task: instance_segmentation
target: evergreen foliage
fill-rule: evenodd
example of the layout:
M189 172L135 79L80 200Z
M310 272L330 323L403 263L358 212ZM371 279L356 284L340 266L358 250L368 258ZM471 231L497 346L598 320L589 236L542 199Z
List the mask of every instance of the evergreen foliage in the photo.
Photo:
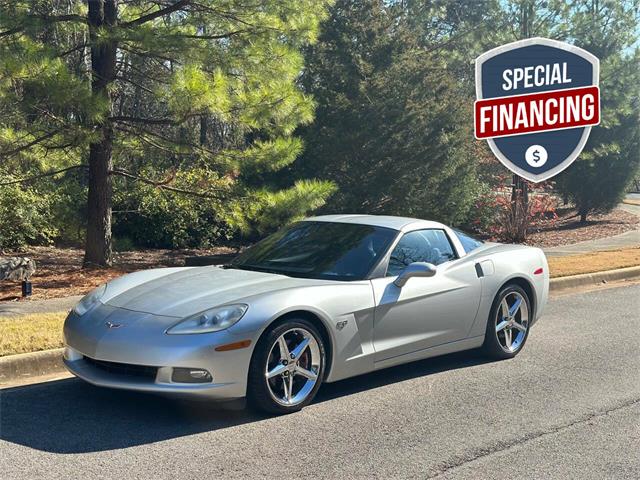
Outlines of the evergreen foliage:
M88 169L88 193L86 263L108 265L111 260L111 217L113 188L139 192L122 203L141 213L137 220L143 222L150 214L178 216L193 229L205 221L213 232L253 223L251 213L259 213L261 222L267 224L269 212L276 211L273 221L286 222L323 203L333 189L328 182L309 180L279 191L266 183L259 193L248 187L243 179L264 171L277 171L293 163L302 148L300 141L291 136L297 126L312 121L314 102L295 85L304 61L299 49L314 41L327 4L324 0L270 0L248 3L237 0L101 0L60 2L56 0L0 1L0 168L22 176L76 166ZM174 246L182 244L181 233L164 243ZM178 194L195 198L177 200L169 196Z
M307 50L307 65L302 82L318 103L315 122L302 130L307 147L297 166L301 174L330 179L339 186L330 211L360 213L381 213L429 218L455 224L464 222L480 188L472 152L471 109L473 103L471 93L453 73L453 63L448 63L449 51L435 46L454 37L450 30L427 39L415 25L419 21L399 4L377 0L340 0L331 10L330 20L325 24L318 43ZM440 24L448 22L445 11ZM426 22L429 11L420 19Z
M640 166L640 0L607 1L601 0L490 0L479 2L401 0L297 0L89 0L0 0L0 249L12 249L35 243L86 241L86 263L108 265L111 260L111 229L121 245L157 247L209 247L231 239L253 240L313 211L398 214L434 219L453 224L484 224L494 213L476 208L480 199L499 188L492 177L505 171L485 145L472 137L472 107L475 96L473 60L484 51L514 40L542 36L577 44L601 58L602 124L593 128L584 152L556 181L558 192L576 204L583 221L592 213L613 209Z
M640 50L638 46L639 34L640 4L637 0L621 2L601 2L593 0L583 0L573 3L570 35L578 46L584 48L600 58L601 124L593 129L583 152L573 165L558 177L558 191L574 203L583 222L587 220L589 213L610 211L621 202L640 165Z

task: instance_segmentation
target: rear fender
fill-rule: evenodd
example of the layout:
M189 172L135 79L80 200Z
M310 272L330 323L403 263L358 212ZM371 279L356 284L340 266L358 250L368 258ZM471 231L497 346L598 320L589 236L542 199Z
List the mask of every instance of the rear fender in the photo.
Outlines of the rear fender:
M543 252L538 248L516 245L492 245L471 253L474 259L482 268L482 294L479 312L469 336L484 335L486 325L494 299L503 286L514 281L524 281L529 285L532 292L531 302L534 310L531 322L533 324L540 316L547 302L549 286L549 275L547 262ZM542 269L541 273L534 273Z

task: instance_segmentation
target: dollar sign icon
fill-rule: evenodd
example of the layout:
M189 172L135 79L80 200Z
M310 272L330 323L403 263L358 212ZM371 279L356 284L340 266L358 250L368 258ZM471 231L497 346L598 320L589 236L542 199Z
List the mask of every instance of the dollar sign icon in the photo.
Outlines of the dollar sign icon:
M525 155L525 159L528 165L538 168L542 166L546 163L548 156L546 149L540 145L532 145L526 150Z

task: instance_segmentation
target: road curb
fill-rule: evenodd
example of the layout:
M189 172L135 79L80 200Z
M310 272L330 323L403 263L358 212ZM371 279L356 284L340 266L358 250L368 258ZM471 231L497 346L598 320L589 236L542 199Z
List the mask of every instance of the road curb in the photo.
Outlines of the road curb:
M0 358L0 384L33 377L56 373L62 373L66 371L62 359L64 348L8 356ZM569 288L599 284L606 282L640 277L640 266L631 267L550 279L550 290L554 292Z
M14 355L0 358L0 384L54 373L64 372L65 370L62 360L64 348Z
M629 267L611 270L584 274L563 277L553 278L550 279L550 290L554 292L564 289L591 285L595 285L611 281L621 280L640 277L640 266Z

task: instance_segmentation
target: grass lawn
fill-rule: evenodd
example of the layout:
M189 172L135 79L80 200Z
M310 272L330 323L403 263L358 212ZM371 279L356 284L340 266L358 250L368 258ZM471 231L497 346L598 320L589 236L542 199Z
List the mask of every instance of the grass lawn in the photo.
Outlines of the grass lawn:
M34 314L11 317L0 317L0 357L10 355L62 347L62 331L63 321L66 316L65 312ZM640 247L619 250L561 257L552 257L548 259L551 277L559 277L640 265Z
M9 317L0 317L0 357L10 355L50 349L62 347L62 326L67 313L62 311L55 313L46 313Z
M620 268L636 266L640 266L640 247L634 247L625 249L559 257L552 257L548 258L551 277L557 277L589 273Z

